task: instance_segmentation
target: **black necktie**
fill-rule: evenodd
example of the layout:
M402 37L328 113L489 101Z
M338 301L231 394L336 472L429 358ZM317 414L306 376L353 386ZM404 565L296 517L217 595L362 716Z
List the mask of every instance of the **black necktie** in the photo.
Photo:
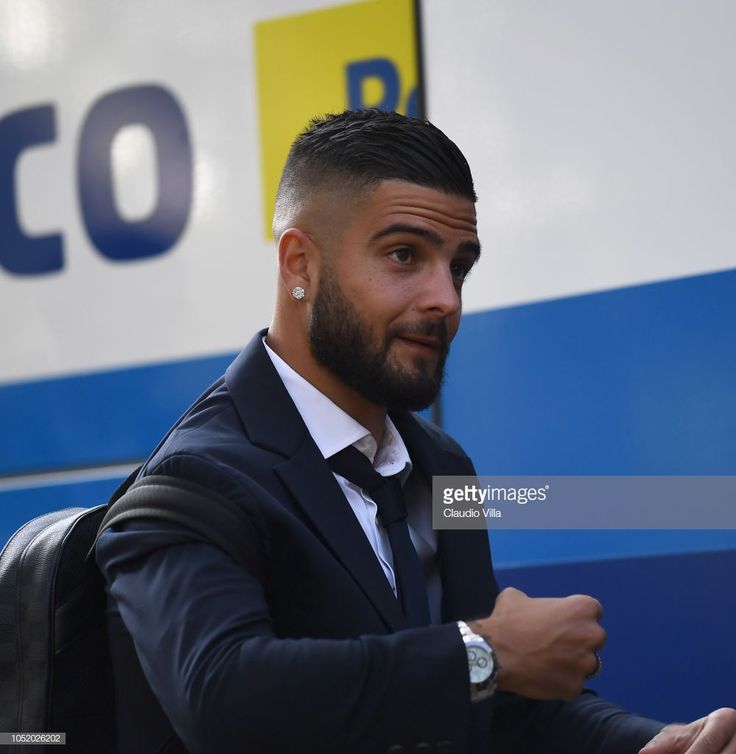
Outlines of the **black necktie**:
M384 477L375 470L367 457L353 446L349 446L327 460L333 471L365 490L376 503L381 522L387 533L393 556L398 595L407 623L412 627L425 626L430 624L426 587L419 558L410 538L407 522L407 514L399 481L395 476Z

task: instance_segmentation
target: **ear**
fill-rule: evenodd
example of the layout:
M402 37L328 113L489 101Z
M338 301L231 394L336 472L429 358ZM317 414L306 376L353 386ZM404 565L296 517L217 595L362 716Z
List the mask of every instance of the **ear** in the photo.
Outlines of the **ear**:
M305 232L298 228L289 228L281 234L278 244L278 258L280 278L290 296L295 287L303 288L308 297L314 269L318 252L313 242Z

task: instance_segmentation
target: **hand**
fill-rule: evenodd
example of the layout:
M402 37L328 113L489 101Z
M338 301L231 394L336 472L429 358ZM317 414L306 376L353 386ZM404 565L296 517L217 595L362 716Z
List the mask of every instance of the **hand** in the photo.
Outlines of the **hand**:
M531 598L519 590L508 588L499 593L493 613L488 618L468 623L475 632L487 637L498 658L500 668L497 681L499 689L512 692L536 699L573 699L581 693L586 676L593 673L597 667L596 651L605 644L606 633L599 623L603 608L595 598L583 595L575 595L564 598Z
M702 718L687 725L676 724L667 726L641 750L639 754L736 754L736 709L728 708L721 708Z

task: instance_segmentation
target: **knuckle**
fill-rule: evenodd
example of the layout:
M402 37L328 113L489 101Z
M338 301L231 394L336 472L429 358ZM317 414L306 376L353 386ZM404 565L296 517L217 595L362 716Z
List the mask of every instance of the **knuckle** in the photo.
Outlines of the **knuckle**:
M587 654L592 651L600 649L605 645L607 638L607 632L599 624L591 622L584 622L578 626L574 635L579 643L580 650Z
M720 708L711 713L707 718L713 723L714 731L717 730L719 738L727 736L730 741L732 737L736 737L736 709L730 708ZM705 733L711 732L706 728Z
M566 599L570 605L582 612L592 612L597 609L596 607L599 603L591 597L587 595L577 594L569 595Z
M607 631L598 625L596 630L595 630L593 638L594 642L594 646L597 648L602 648L606 644L607 640Z
M736 725L736 709L728 707L723 707L725 708L720 708L711 713L711 717L731 723Z
M513 598L517 598L521 597L526 596L522 591L513 587L507 587L499 593L499 598L507 598L505 599Z

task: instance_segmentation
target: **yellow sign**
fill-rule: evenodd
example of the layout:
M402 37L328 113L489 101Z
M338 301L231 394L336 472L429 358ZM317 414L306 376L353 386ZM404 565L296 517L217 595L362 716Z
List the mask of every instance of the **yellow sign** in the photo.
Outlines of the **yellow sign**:
M274 201L280 175L291 143L311 118L351 108L376 107L417 116L417 60L414 0L369 0L262 22L255 26L255 44L257 69L265 235L270 238Z

